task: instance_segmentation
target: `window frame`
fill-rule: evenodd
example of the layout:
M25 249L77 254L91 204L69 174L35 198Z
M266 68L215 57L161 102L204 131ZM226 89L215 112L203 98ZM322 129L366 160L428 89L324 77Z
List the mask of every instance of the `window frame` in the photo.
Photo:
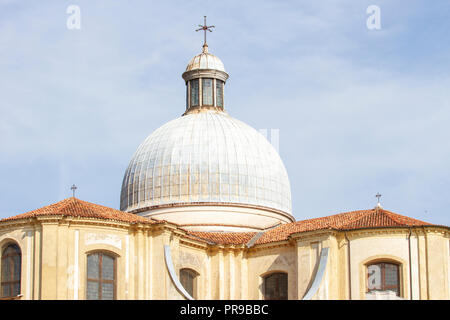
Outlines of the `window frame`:
M189 107L196 107L200 106L201 91L200 88L201 83L200 78L195 78L197 79L193 79L189 80ZM196 103L195 105L193 100L195 96L197 99ZM196 87L192 85L195 81L197 84L197 86ZM192 93L196 91L196 95Z
M288 279L289 281L289 276L288 272L282 271L274 271L276 272L271 272L263 276L263 299L266 300L288 300L289 298L289 284ZM278 275L282 275L285 277L286 285L286 290L285 294L286 294L285 298L281 298L281 296L277 298L268 298L267 289L267 282L268 278ZM277 286L280 286L279 281L277 281Z
M85 292L86 296L86 300L88 300L88 282L90 281L93 282L98 283L98 299L95 300L102 300L102 283L113 283L113 300L117 300L117 260L118 256L114 253L109 251L101 250L97 250L86 253L86 287ZM99 278L97 279L89 278L88 276L89 272L88 257L95 254L99 254L99 263L98 268ZM103 279L103 272L102 268L103 262L103 254L113 259L113 280ZM89 299L90 301L95 299Z
M184 268L181 268L179 271L179 276L180 282L184 289L195 299L197 298L198 281L199 273L193 269L191 268L186 268L188 267ZM192 284L192 293L188 291L188 290L184 284L182 279L183 279L182 273L184 272L188 272L187 273L193 276L192 279L193 283Z
M10 272L9 277L6 282L3 277L4 272L1 270L0 282L0 295L2 299L7 298L11 298L16 297L21 295L22 285L21 281L22 273L22 251L19 245L15 242L9 242L2 246L1 257L1 269L3 268L3 261L8 258L10 266ZM14 278L14 274L15 266L13 257L19 256L19 271L18 280L10 280ZM9 254L5 256L4 252L10 247L14 247L17 249L14 254ZM8 295L3 295L3 286L9 286ZM18 293L13 295L13 288L15 284L18 284Z
M398 293L397 296L401 297L403 296L402 291L403 288L402 283L401 272L402 264L398 262L394 261L384 260L379 261L371 261L366 264L366 293L377 291L393 291ZM381 289L369 289L369 267L374 265L380 266L380 273L381 281L380 285ZM396 267L397 284L396 286L390 285L386 285L386 265L392 265ZM395 288L397 290L391 290Z
M220 108L224 108L224 85L225 85L224 81L217 79L215 79L215 86L214 90L215 94L215 105ZM219 105L219 100L222 103L220 104ZM219 98L220 96L220 100Z
M202 86L201 95L202 101L201 105L204 106L214 106L215 104L214 97L215 85L214 78L200 78L201 80L201 88ZM211 102L210 100L211 103L206 103L205 101L206 99L205 98L210 98ZM205 84L208 80L210 83L210 87L205 86ZM209 96L208 93L209 90L205 90L205 87L210 89L210 94Z

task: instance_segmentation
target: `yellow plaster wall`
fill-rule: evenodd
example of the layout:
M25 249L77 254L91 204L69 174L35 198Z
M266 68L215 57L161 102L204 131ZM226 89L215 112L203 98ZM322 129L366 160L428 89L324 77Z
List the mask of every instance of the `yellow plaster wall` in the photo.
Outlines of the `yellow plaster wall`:
M448 281L449 277L448 272L449 266L448 268L449 261L448 240L438 233L427 233L426 240L427 251L426 256L428 273L428 285L429 299L435 300L440 299L450 299L449 294L449 285Z
M295 248L292 246L283 246L272 248L256 249L250 250L247 256L248 262L248 299L253 299L258 300L263 299L263 277L273 272L284 272L288 273L288 295L289 299L297 299L297 281L296 277L297 273L296 253Z
M366 264L372 261L378 261L383 260L390 261L394 261L401 264L400 274L402 297L409 299L410 296L408 283L409 275L409 262L408 243L406 233L394 234L374 234L367 233L363 234L353 234L349 235L351 248L351 269L352 299L365 299L365 295L367 290L366 277Z
M288 299L301 299L310 287L316 270L321 248L330 247L325 279L314 299L348 299L348 283L347 242L343 233L302 236L291 241L276 244L256 246L252 248L209 246L204 243L187 240L175 228L157 227L139 227L120 224L64 219L45 219L38 221L0 227L0 247L13 240L22 250L22 262L21 287L22 299L85 299L87 254L99 250L109 252L117 257L117 299L183 299L169 277L164 258L164 245L170 245L174 266L178 276L180 268L191 268L199 274L197 281L197 298L202 299L263 299L263 277L269 273L279 271L288 273ZM409 271L408 230L390 230L348 232L351 248L351 279L353 299L364 299L366 288L366 263L373 260L384 260L397 261L402 265L401 272L402 294L406 299L410 298ZM414 299L449 299L449 249L449 233L418 229L411 234L411 250Z

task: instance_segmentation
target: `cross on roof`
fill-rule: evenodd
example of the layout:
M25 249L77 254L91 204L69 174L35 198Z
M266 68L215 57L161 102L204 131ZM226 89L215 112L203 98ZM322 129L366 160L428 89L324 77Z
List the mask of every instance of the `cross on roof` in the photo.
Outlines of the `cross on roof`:
M380 207L381 206L380 203L380 199L382 195L379 193L378 192L375 196L377 199L377 206Z
M212 32L211 28L215 28L215 26L214 25L210 26L207 26L206 23L206 16L204 16L204 25L199 25L200 28L195 30L196 31L198 31L203 30L204 32L204 45L202 46L207 46L206 41L206 31Z
M70 189L71 189L73 193L73 197L75 197L75 191L77 188L75 184L73 184Z

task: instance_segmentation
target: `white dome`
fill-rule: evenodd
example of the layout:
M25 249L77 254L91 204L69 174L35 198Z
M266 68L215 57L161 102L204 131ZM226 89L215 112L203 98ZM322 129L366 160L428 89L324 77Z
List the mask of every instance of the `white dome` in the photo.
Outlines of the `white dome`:
M251 127L223 112L205 110L198 113L191 113L169 122L155 131L141 144L131 160L124 177L121 194L121 210L138 212L171 204L233 204L268 208L286 213L291 217L291 196L289 179L285 168L277 152L264 136Z
M204 69L213 70L217 70L221 71L226 72L224 66L223 62L216 56L212 54L207 52L207 49L204 48L204 51L193 58L189 62L185 71L187 72L190 71Z

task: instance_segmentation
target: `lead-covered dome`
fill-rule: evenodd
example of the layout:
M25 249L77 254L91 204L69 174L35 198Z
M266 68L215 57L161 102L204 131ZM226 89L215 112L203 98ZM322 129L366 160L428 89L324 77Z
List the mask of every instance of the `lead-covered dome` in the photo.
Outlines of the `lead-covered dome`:
M202 69L218 70L226 73L223 62L216 56L208 52L208 46L205 44L203 47L203 51L190 60L185 71L187 72L190 71Z
M121 210L133 211L170 204L197 203L238 204L270 208L291 214L291 196L288 175L278 153L262 134L246 124L221 111L207 110L202 112L189 114L167 123L155 131L139 146L130 163L124 177L121 195Z
M182 76L186 85L186 109L183 116L167 123L155 131L139 146L126 171L123 181L121 195L121 210L173 222L190 230L205 231L251 231L262 230L280 223L292 222L290 185L285 168L277 152L262 134L244 123L231 117L226 113L224 89L228 76L220 59L208 52L208 47L205 41L202 52L191 60Z

